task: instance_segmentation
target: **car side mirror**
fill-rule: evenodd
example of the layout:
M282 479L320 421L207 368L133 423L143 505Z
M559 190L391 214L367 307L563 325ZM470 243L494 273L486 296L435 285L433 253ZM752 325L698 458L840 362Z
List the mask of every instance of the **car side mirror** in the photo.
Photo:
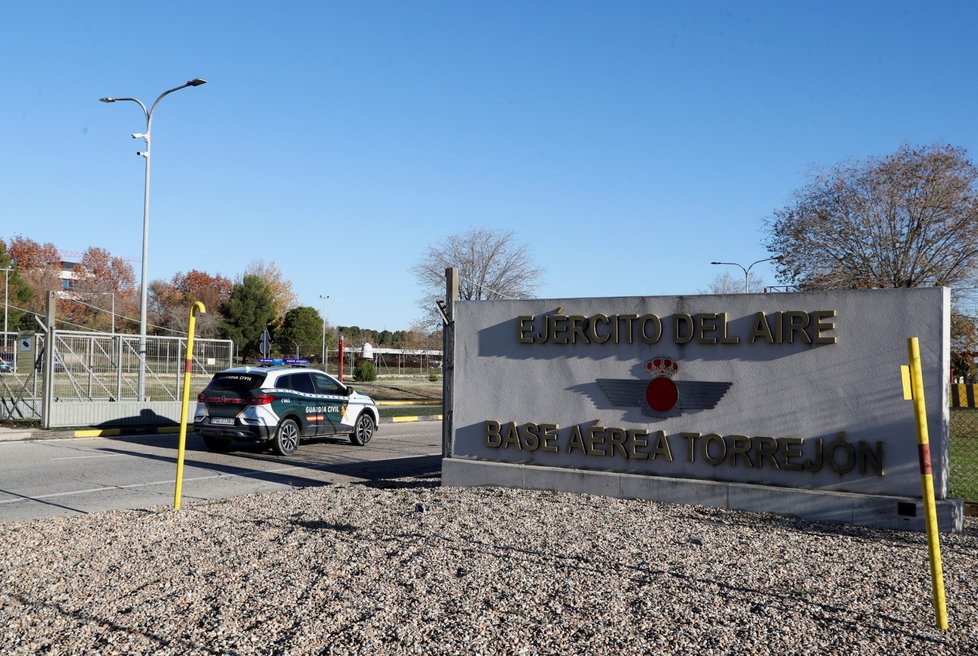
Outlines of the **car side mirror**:
M347 387L346 389L346 393L348 396L353 394L355 391L356 390L352 387Z

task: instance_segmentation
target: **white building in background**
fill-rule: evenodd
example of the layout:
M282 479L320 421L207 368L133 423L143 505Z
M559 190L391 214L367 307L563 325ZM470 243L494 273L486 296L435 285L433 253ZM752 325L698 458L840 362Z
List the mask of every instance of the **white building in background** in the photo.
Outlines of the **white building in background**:
M75 261L63 260L60 263L59 279L60 278L62 291L72 291L75 281L78 279L79 275L76 269L80 267L80 263Z

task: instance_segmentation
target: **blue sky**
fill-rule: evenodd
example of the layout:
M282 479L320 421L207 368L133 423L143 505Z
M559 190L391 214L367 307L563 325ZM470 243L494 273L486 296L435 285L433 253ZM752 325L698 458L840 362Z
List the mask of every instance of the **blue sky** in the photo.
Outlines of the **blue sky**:
M540 297L692 294L704 289L721 270L712 259L748 263L765 257L764 222L817 167L892 152L902 144L952 143L978 158L977 2L264 2L232 2L6 2L0 10L0 238L23 235L70 252L97 245L132 261L138 277L142 232L143 160L135 156L144 121L135 104L99 104L101 96L134 96L150 104L161 91L200 76L209 84L167 96L154 116L149 271L151 281L195 268L234 279L256 258L276 263L293 284L300 303L322 309L321 293L331 295L325 309L331 324L405 330L418 317L421 293L409 271L428 246L453 233L477 226L512 231L531 248L544 271ZM760 264L756 269L772 285L774 273Z

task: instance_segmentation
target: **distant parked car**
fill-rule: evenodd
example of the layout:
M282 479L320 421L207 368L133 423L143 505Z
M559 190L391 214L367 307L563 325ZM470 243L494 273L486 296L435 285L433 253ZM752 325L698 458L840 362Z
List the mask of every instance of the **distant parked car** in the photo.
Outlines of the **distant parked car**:
M0 359L0 373L8 373L13 371L12 365L4 360Z

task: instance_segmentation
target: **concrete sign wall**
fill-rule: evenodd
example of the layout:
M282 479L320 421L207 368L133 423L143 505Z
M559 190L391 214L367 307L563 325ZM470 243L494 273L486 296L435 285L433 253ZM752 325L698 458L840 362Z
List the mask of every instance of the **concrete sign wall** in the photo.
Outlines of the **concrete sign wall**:
M940 288L807 293L461 302L455 305L455 371L452 458L458 461L510 463L551 468L609 472L659 477L920 498L921 490L912 403L903 399L900 366L907 363L907 337L920 337L935 485L939 499L946 497L949 360L949 290Z

